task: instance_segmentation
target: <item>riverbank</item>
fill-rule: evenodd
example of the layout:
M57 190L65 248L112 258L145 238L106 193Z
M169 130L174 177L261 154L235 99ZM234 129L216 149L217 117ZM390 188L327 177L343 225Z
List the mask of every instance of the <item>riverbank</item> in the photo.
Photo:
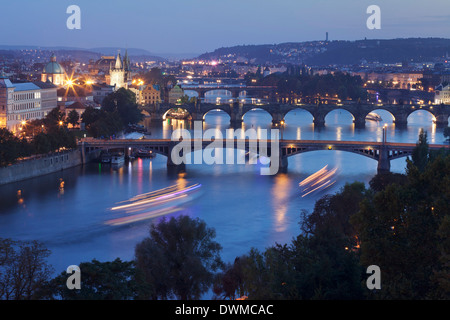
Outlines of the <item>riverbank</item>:
M20 161L16 163L0 169L0 185L11 183L28 179L56 172L84 164L93 160L99 156L99 150L91 152L83 157L82 151L78 149L74 150L53 153L46 155L41 155L25 160Z

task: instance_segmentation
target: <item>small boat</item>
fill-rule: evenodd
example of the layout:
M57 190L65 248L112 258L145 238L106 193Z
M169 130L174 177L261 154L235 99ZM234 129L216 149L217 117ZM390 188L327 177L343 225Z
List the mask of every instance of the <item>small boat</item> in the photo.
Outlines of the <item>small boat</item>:
M135 156L137 157L144 158L154 158L156 156L153 152L152 150L139 149L135 152Z
M112 154L111 159L111 164L116 165L120 165L124 163L125 161L125 156L121 153L114 153L116 154Z
M368 114L365 119L367 120L374 121L382 121L381 115L380 117L378 114L372 112Z

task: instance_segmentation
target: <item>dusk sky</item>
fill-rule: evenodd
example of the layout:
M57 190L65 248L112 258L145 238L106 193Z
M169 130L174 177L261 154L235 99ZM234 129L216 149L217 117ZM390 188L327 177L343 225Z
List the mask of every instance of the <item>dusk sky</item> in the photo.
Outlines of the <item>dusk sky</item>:
M450 0L277 0L166 0L162 1L146 0L15 0L2 3L0 25L1 30L0 45L68 46L85 48L102 47L117 47L142 48L154 53L203 53L221 47L245 44L260 44L324 40L328 31L330 40L382 39L406 37L448 37L450 28ZM365 22L369 16L366 12L367 6L376 4L381 7L381 30L368 30ZM70 30L66 28L66 21L69 16L66 12L67 6L77 4L81 9L81 30Z

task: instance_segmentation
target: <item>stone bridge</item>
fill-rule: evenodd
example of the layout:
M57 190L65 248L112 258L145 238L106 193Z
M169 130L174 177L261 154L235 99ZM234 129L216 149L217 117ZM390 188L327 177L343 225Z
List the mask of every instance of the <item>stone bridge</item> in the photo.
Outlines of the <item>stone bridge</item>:
M251 86L241 85L213 85L215 86L207 85L201 86L182 86L183 90L186 91L188 90L197 92L199 100L205 98L205 93L218 90L224 90L230 92L233 99L237 99L240 97L241 93L245 92L247 96L256 97L261 99L265 99L269 101L274 101L276 98L276 86Z
M336 150L354 153L378 161L378 165L377 169L379 173L390 172L390 160L392 160L411 155L417 144L411 143L365 142L357 141L335 141L313 140L278 140L232 139L209 140L199 139L190 139L182 141L188 145L188 151L194 151L203 150L214 143L214 148L218 147L223 149L227 148L240 149L247 153L252 152L258 154L265 154L271 158L273 146L279 148L278 153L279 157L278 166L279 164L278 172L286 172L288 165L287 158L297 154L320 150ZM172 159L172 149L183 140L175 141L168 139L125 139L107 140L84 138L79 144L83 154L99 149L108 150L120 150L127 153L134 149L142 149L149 150L167 157L167 163L168 167L176 166ZM429 144L430 150L449 149L450 145L437 145Z
M283 125L285 116L291 111L298 109L306 110L312 115L314 125L318 127L324 126L327 114L335 110L347 110L353 117L353 121L358 129L365 127L366 116L373 111L381 109L387 111L393 116L394 122L398 127L403 127L407 125L408 116L414 112L420 110L424 110L433 115L436 125L440 127L448 126L448 119L450 115L450 105L406 105L392 104L388 105L376 104L342 104L338 105L334 104L263 104L259 105L234 103L226 104L210 104L197 102L192 104L176 105L163 104L152 106L142 107L143 113L150 117L152 121L159 122L164 121L168 111L174 108L180 108L185 110L190 114L189 119L193 121L198 120L204 120L206 114L213 110L222 110L230 116L230 123L234 128L242 124L244 115L248 112L255 109L262 109L271 115L273 127Z

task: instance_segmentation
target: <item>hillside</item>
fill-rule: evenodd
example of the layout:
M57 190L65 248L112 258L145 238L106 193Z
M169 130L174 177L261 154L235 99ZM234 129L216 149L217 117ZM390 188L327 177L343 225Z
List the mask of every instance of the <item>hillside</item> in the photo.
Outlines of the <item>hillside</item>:
M358 64L361 60L365 60L369 62L377 61L383 63L392 63L405 61L418 62L423 62L434 61L435 59L445 57L450 51L450 39L432 38L407 38L409 39L371 40L345 41L332 41L328 42L322 41L257 45L243 45L225 48L220 48L212 52L203 54L197 58L202 59L220 59L224 61L237 60L246 61L258 64L273 64L284 63L316 65L324 66L327 65L347 65Z

